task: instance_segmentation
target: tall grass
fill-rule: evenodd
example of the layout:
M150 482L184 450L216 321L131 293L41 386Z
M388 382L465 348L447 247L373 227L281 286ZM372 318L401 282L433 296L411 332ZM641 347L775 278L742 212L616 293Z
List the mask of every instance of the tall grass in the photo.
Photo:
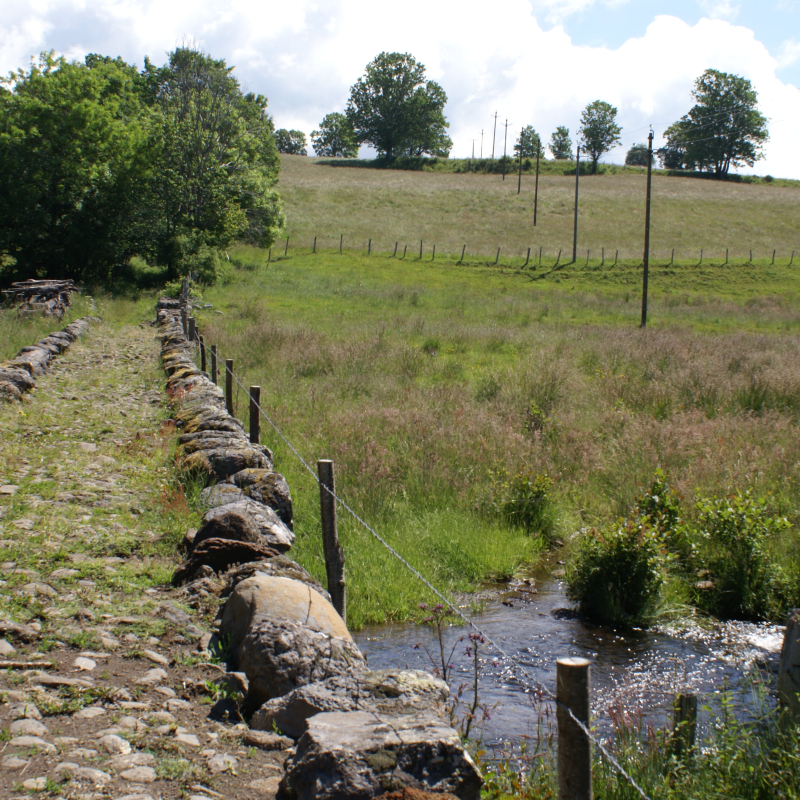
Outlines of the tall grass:
M494 575L506 575L539 552L542 545L485 514L498 475L513 476L521 470L551 477L555 538L624 515L659 466L689 502L699 493L716 496L740 487L775 496L777 505L797 524L800 505L800 439L796 436L800 398L800 315L792 297L776 302L754 295L743 303L722 279L713 288L724 296L694 295L674 307L660 288L653 293L653 330L635 328L638 309L595 279L594 293L567 290L492 270L320 254L291 258L238 275L240 282L206 292L216 310L198 313L207 344L217 343L245 383L260 384L265 406L308 459L334 458L340 491L424 571L457 589ZM422 591L354 529L345 528L354 619L407 618ZM318 515L316 486L276 437L267 437L298 501L299 554L323 578L316 531ZM793 570L798 562L796 539L789 533L781 543L781 556ZM241 419L246 413L246 398L240 391L236 405Z

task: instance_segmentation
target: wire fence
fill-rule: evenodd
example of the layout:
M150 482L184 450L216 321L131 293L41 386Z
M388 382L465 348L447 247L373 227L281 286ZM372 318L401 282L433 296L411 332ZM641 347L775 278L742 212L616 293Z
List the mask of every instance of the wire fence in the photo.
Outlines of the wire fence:
M238 388L244 392L278 436L320 487L324 487L338 505L345 511L411 573L419 580L454 614L479 635L508 663L518 670L516 678L523 684L539 692L557 707L562 709L596 747L603 756L644 800L651 800L645 792L608 749L595 735L573 712L570 708L562 703L551 690L530 675L528 668L518 657L510 654L496 641L483 630L449 598L432 584L422 573L413 566L394 548L340 496L322 483L315 471L259 403L252 398L250 392L229 367L224 355L217 346L217 361L224 364L226 372Z

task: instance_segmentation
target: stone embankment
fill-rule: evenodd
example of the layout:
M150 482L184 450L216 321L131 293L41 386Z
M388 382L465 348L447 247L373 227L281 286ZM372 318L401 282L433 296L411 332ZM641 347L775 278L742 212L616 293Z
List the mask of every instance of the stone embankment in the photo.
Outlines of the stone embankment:
M100 321L94 317L85 317L69 324L61 331L51 333L33 345L22 348L13 360L0 362L0 398L8 401L20 399L24 393L34 388L37 378L45 373L51 360L68 349L75 340L89 328L90 323Z
M286 557L294 541L291 495L283 477L273 471L273 456L265 446L250 442L241 423L227 412L222 391L195 365L193 347L184 334L178 301L160 300L157 312L168 395L179 443L178 469L203 477L208 484L200 496L207 509L200 528L183 541L188 556L172 578L191 597L218 593L227 598L216 619L217 631L209 645L228 660L228 679L244 692L243 711L254 731L278 731L296 741L277 794L285 800L332 800L336 798L371 798L398 791L450 793L464 800L478 800L482 779L447 717L448 686L426 672L411 670L371 671L326 592L302 567Z

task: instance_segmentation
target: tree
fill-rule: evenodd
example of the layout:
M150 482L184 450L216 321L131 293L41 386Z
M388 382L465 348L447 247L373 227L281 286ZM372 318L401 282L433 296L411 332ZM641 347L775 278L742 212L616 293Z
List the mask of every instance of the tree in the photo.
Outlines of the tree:
M544 158L544 152L539 135L532 126L528 125L522 129L514 147L514 151L518 157L527 158L534 158L538 155Z
M634 144L629 150L626 156L625 163L628 166L641 166L646 167L648 163L648 144L638 143L640 144ZM650 159L652 163L652 155Z
M676 170L684 169L686 162L686 147L685 142L688 141L688 134L683 123L679 121L670 126L663 134L667 141L666 145L658 149L656 153L663 169Z
M620 141L621 128L616 124L617 109L604 101L597 100L587 105L582 114L580 131L581 135L580 143L584 151L589 154L592 162L592 173L596 174L598 161L601 155L608 151Z
M748 79L709 68L697 79L692 94L696 102L691 111L670 129L673 133L673 144L684 147L683 162L688 168L712 173L720 179L728 174L730 167L750 166L763 157L763 146L769 137L766 117L757 110L757 93Z
M302 131L296 130L278 129L274 135L278 153L307 156L306 137Z
M425 67L408 54L382 52L366 66L365 74L351 88L346 114L355 132L359 142L372 144L380 155L392 160L401 155L419 156L426 154L447 157L452 147L452 140L445 134L449 125L442 112L448 97L439 84L425 79Z
M559 160L567 160L572 158L572 150L573 144L569 135L569 129L564 126L558 126L556 130L551 136L549 147L554 159Z
M320 124L320 129L312 132L311 139L314 150L318 156L351 158L358 157L358 140L350 122L344 114L333 112L325 116Z

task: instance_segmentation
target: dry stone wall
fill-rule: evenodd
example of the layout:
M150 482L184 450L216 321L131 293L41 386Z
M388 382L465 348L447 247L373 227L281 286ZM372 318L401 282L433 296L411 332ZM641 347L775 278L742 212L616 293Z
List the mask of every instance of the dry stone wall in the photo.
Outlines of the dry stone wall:
M223 393L195 364L193 346L184 333L180 301L161 299L156 308L169 401L178 436L177 468L207 481L200 498L206 509L200 529L185 538L187 558L176 571L172 583L184 585L186 593L201 592L221 577L226 584L215 636L210 644L227 658L229 674L245 692L243 711L257 735L267 736L277 728L297 742L277 794L281 800L324 800L378 797L390 792L413 791L419 796L451 794L463 800L478 800L483 779L450 723L446 709L447 685L430 674L415 670L371 670L325 591L302 567L287 556L294 542L291 495L284 477L273 471L273 455L264 445L251 443L241 423L227 412Z
M33 345L22 348L14 359L0 362L0 399L8 401L20 400L23 394L34 388L38 377L44 374L52 360L67 349L79 336L86 332L92 322L99 322L99 318L88 316L71 323L62 330L50 334Z

